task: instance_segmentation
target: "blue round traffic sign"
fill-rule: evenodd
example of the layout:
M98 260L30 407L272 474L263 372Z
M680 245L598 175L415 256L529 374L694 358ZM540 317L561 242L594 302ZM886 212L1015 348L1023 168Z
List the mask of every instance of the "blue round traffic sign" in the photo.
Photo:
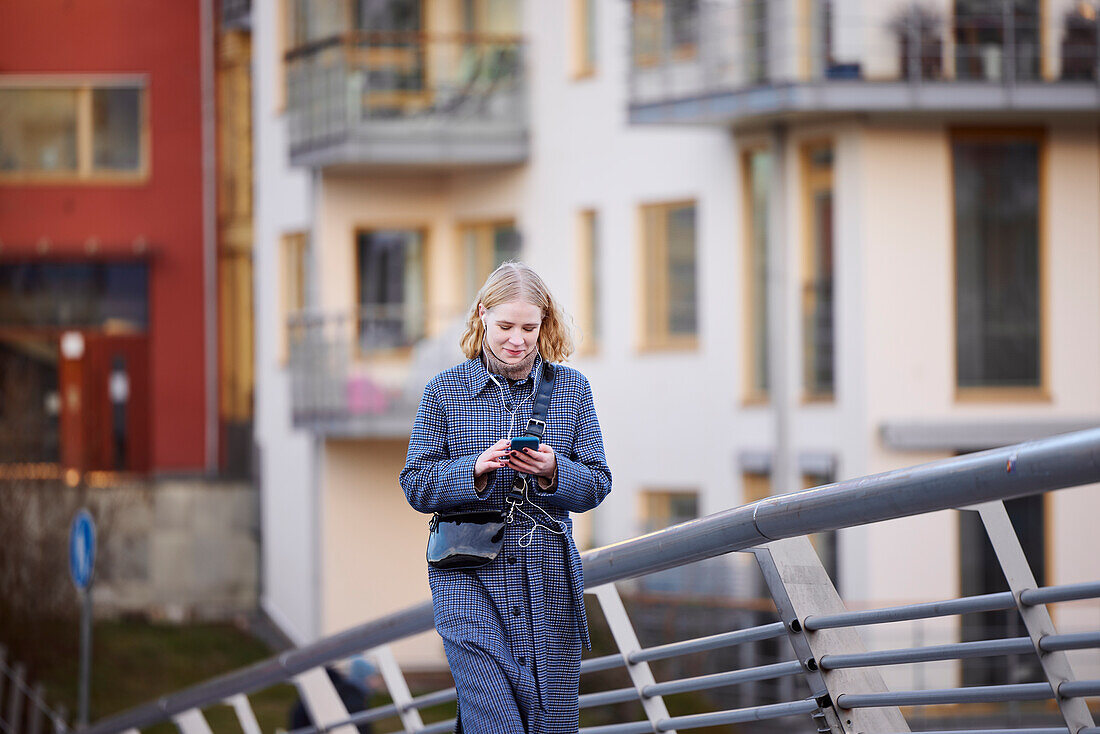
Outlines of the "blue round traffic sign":
M73 520L70 533L69 548L70 570L74 583L79 590L85 590L90 586L93 577L96 546L96 537L94 520L88 511L81 509Z

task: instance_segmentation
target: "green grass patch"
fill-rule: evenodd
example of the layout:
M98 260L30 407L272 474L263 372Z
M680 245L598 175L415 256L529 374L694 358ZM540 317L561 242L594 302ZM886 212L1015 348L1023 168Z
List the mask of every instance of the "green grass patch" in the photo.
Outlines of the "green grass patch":
M209 679L270 657L274 652L247 633L230 624L202 624L174 625L132 621L101 621L94 625L90 703L90 718L93 722ZM62 704L67 707L70 719L76 719L79 655L46 661L38 668L38 678L46 685L51 705ZM263 731L286 727L288 712L297 696L293 686L283 684L248 696ZM214 731L240 731L235 714L229 706L219 705L205 711ZM143 731L158 734L176 734L174 724L166 722ZM78 634L58 626L58 634L64 636Z

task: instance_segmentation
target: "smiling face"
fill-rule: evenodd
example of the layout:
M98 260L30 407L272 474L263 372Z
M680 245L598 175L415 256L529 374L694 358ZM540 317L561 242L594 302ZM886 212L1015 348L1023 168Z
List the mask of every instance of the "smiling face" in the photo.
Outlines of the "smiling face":
M533 354L537 347L542 318L542 310L537 306L521 301L513 301L497 305L487 310L483 305L479 305L479 314L486 324L485 343L495 357L506 364L518 364Z

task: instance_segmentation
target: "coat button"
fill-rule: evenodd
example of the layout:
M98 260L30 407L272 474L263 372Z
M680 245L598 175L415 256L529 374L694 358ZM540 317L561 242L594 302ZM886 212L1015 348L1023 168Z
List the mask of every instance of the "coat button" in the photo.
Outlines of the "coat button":
M519 656L516 658L516 662L521 666L525 666L526 664L526 657L524 656Z
M510 555L506 558L506 562L509 564L515 564L518 560L516 556L514 555Z
M512 611L513 616L520 616L522 612L521 607L517 606L513 606Z

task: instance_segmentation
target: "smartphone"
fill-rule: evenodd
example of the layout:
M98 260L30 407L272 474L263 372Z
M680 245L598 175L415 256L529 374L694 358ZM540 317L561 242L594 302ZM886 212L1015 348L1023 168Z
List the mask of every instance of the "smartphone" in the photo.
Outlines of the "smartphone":
M510 450L513 451L522 452L525 447L533 451L537 451L539 446L539 438L532 436L523 436L511 439Z

